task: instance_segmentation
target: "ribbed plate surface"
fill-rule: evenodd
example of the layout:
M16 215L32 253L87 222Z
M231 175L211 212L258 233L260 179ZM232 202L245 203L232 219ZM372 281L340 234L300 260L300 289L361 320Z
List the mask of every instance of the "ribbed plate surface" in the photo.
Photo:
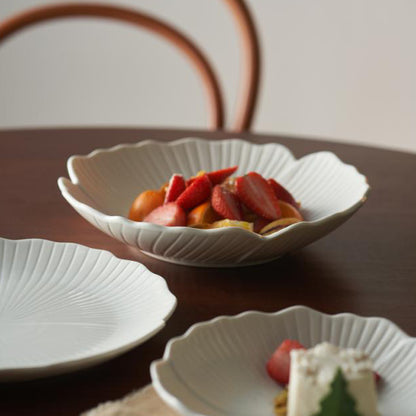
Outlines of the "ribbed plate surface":
M0 238L0 381L29 379L73 370L91 365L115 356L143 342L161 329L176 306L176 298L170 293L164 280L139 263L119 259L108 252L70 243L59 243L36 239L14 241Z
M295 306L273 314L257 312L247 312L234 317L220 317L211 321L195 325L188 330L184 336L172 339L167 345L163 359L152 363L151 372L154 387L166 402L185 416L273 416L273 399L281 387L267 376L265 364L276 347L285 339L296 339L308 348L322 341L327 341L339 346L357 348L369 353L374 362L375 370L381 374L382 382L379 388L379 409L382 416L414 416L416 412L416 385L414 381L416 372L416 339L409 337L390 321L380 318L365 318L350 314L327 315L305 307Z
M296 160L287 148L278 144L257 145L241 140L210 141L199 139L184 139L168 143L147 141L132 145L121 145L105 150L98 150L86 156L73 156L68 160L69 179L59 178L58 184L65 199L89 222L104 232L125 243L164 260L176 263L203 266L239 266L270 261L290 251L304 246L328 233L345 221L365 202L369 189L366 179L353 167L342 162L332 153L322 152L311 154ZM211 230L200 230L187 227L165 227L153 224L132 222L126 218L131 204L139 192L148 189L157 189L168 180L173 173L182 173L188 178L200 170L210 171L239 164L236 176L255 170L266 177L273 177L289 189L302 204L302 212L307 221L293 225L275 234L265 237L236 228L227 228Z

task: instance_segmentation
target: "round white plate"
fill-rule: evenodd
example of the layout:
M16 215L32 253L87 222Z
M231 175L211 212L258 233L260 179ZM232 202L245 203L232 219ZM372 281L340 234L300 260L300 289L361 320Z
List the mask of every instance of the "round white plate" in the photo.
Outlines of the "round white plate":
M67 161L70 180L60 177L58 184L63 196L77 212L98 229L123 242L162 260L186 265L205 266L242 266L270 261L288 252L304 246L320 238L339 226L358 210L366 200L369 189L366 178L352 166L345 164L330 152L318 152L296 160L289 150L280 144L272 143L260 145L237 139L212 141L188 138L166 143L151 141L121 145L108 149L97 150L85 156L73 156ZM145 189L157 189L168 180L173 173L182 173L188 178L201 170L210 171L235 165L239 166L236 177L254 170L268 178L273 177L288 188L302 205L302 212L306 221L295 224L269 236L263 236L234 227L205 230L188 227L168 227L142 222L135 222L127 219L130 206L137 195Z
M366 318L347 313L330 316L302 306L295 306L276 313L248 312L232 317L222 317L192 326L183 336L171 340L166 347L164 358L151 364L151 373L154 387L160 396L171 406L184 416L273 416L273 399L282 388L267 375L265 365L274 350L285 339L296 339L308 348L325 340L339 346L355 348L366 351L373 359L375 370L383 377L379 389L379 409L382 416L414 416L416 412L416 385L415 381L416 367L416 339L408 336L393 323L383 318Z
M25 380L67 372L93 365L116 356L140 344L162 329L175 308L177 300L169 291L163 278L152 273L140 263L119 259L108 252L70 243L58 243L39 239L11 240L0 238L0 381Z

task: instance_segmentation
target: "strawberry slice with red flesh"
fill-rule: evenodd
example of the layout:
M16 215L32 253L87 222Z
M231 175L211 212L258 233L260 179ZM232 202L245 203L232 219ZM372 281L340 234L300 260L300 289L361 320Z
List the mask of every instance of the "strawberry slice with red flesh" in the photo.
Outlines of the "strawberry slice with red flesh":
M182 208L174 202L171 202L164 205L158 207L152 211L145 217L143 221L166 226L186 226L186 214Z
M281 217L281 213L278 200L270 184L259 174L255 172L251 172L246 175L236 179L236 191L239 198L247 207L260 216L272 220L278 219Z
M232 167L226 168L211 172L207 173L208 176L213 186L219 184L220 184L227 178L233 174L238 168L238 166L234 166ZM198 177L198 176L190 178L187 182L187 186L188 186L194 182Z
M294 198L290 192L274 179L271 178L266 181L271 185L275 194L278 199L288 203L293 206L297 209L299 208L299 205Z
M182 207L186 211L204 202L209 198L211 194L211 190L212 186L207 174L203 174L203 175L196 177L194 181L180 194L176 201L176 203Z
M211 200L211 204L214 210L220 215L224 218L234 220L243 221L243 214L241 208L240 203L237 197L231 192L225 188L220 185L216 185L213 189Z
M226 178L230 176L237 170L238 166L234 166L232 167L231 167L214 171L207 174L213 186L214 185L221 184Z
M178 174L173 174L171 178L170 179L166 192L164 203L165 204L176 201L176 200L182 193L185 189L186 188L185 181L182 175Z
M289 383L290 371L290 351L297 349L305 349L305 347L296 340L287 340L289 339L283 341L279 347L275 351L265 366L270 377L279 383L286 385Z

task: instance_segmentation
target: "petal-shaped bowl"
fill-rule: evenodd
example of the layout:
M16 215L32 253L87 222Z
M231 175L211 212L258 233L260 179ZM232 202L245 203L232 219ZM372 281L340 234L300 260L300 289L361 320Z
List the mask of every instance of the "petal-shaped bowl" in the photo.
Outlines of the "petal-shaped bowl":
M414 378L416 371L416 339L408 336L390 321L382 318L366 318L346 313L330 316L305 307L295 306L276 313L248 312L232 317L222 317L192 326L183 336L172 339L167 345L163 359L151 363L151 375L155 389L166 402L184 416L273 416L273 399L282 388L267 375L265 365L275 348L285 339L296 339L308 348L326 340L338 346L356 348L366 351L374 361L375 370L381 374L382 382L378 389L379 407L382 416L414 416L416 412L416 385Z
M164 279L154 274L140 263L119 259L108 252L70 243L58 243L39 239L9 240L0 238L0 381L27 380L71 371L93 365L116 356L142 343L162 329L175 308L177 300L168 289Z
M184 139L168 143L146 141L131 145L120 145L106 150L97 150L86 156L73 156L67 161L70 180L61 177L57 182L65 199L87 220L102 231L127 244L139 248L148 254L169 262L200 266L239 266L270 261L292 250L302 247L323 236L343 223L365 202L369 189L366 179L352 166L342 163L334 154L327 152L314 153L297 160L286 147L276 144L257 145L238 139L218 141L210 141L199 139ZM139 192L148 189L157 189L171 177L172 173L182 173L188 178L200 170L210 171L239 164L237 176L254 170L267 177L273 177L287 187L302 204L302 212L306 221L292 225L270 236L263 236L236 228L225 228L204 230L187 227L168 227L142 222L134 222L127 219L129 207Z

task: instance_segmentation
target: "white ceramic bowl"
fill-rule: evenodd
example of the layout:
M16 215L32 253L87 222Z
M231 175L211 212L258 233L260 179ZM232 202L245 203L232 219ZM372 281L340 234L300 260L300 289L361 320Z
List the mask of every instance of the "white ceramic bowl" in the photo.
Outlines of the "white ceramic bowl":
M108 252L70 243L58 243L39 239L9 240L0 238L0 381L27 380L71 371L93 365L116 356L142 343L162 329L175 308L177 300L169 291L163 278L152 273L144 266L136 262L118 259Z
M64 197L83 217L100 230L129 245L137 247L146 253L166 261L187 265L208 266L239 266L270 261L292 250L302 247L327 234L345 221L365 202L369 189L366 179L352 166L344 164L334 154L327 152L314 153L297 160L286 147L278 144L257 145L241 140L210 141L199 139L184 139L168 143L148 141L127 145L121 145L108 149L95 151L86 156L73 156L67 161L70 180L61 177L57 182ZM275 178L288 188L301 203L306 221L292 225L275 234L265 237L237 228L227 228L203 230L186 227L168 227L147 223L133 222L126 218L131 204L137 195L145 189L158 189L174 172L190 177L200 170L210 171L239 164L237 176L254 170L267 177Z
M248 312L232 317L222 317L192 326L183 336L172 339L167 345L163 359L151 364L151 375L155 389L166 402L184 416L273 416L273 399L282 388L267 375L265 365L275 348L286 338L298 340L307 347L311 347L322 341L327 341L340 346L356 348L366 351L374 361L375 370L381 374L382 380L379 390L379 409L382 416L414 416L416 412L416 385L414 378L416 371L416 339L408 336L388 320L381 318L365 318L350 314L327 315L305 307L295 306L276 313Z

